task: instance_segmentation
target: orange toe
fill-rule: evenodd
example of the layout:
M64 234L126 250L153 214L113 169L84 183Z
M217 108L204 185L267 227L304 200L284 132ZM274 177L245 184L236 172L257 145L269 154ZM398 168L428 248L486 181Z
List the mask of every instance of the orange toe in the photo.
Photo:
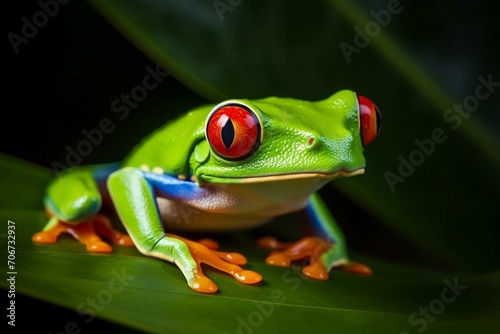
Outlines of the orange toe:
M205 276L199 276L188 282L188 283L191 288L192 289L198 292L207 293L213 293L217 292L218 288L216 284L211 281L210 279Z
M102 241L91 241L93 242L88 242L86 245L86 249L89 251L103 253L108 253L112 252L112 247L108 244Z
M118 245L126 247L130 247L135 245L134 244L131 238L127 235L122 235L122 236L116 239L115 238L115 243Z
M33 242L42 243L47 243L49 244L56 243L57 239L57 236L52 233L46 232L39 232L34 235L33 234L32 240Z
M243 265L247 264L247 260L246 257L238 253L232 252L215 252L220 258L230 263L238 265Z
M259 274L253 271L247 270L240 270L242 271L235 272L233 275L236 279L242 283L249 284L254 284L259 282L262 280L262 276Z
M355 262L351 262L349 263L341 266L340 269L347 272L355 274L369 276L373 274L372 269L366 265L361 263Z
M262 237L257 240L257 244L261 247L269 249L278 250L283 250L290 246L292 242L282 242L277 239L277 238L270 236L266 236Z
M307 276L318 280L326 280L330 277L325 267L321 263L317 262L315 262L303 268L302 272Z
M276 252L269 255L266 259L266 263L270 265L285 267L289 267L291 264L291 258L285 255L284 253L280 252Z

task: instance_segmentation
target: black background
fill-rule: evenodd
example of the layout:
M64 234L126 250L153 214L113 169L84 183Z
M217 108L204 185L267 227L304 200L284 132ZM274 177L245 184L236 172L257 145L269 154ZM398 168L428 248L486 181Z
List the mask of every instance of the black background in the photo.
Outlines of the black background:
M5 20L4 31L4 92L0 152L49 168L54 161L64 162L66 155L65 146L75 147L82 138L82 130L96 128L104 117L117 119L110 106L112 101L142 82L146 66L156 67L154 63L131 44L84 1L73 1L59 7L59 12L47 22L29 42L19 46L19 52L15 53L7 37L9 31L19 34L23 23L20 19L25 16L30 19L40 8L36 1L22 1L8 4L8 9L4 11ZM17 294L17 329L32 326L39 332L60 333L67 321L77 318L75 311L42 302L35 299ZM102 144L94 148L93 153L84 158L82 164L109 162L121 159L130 147L120 145L120 137L133 136L139 139L156 126L140 121L144 109L138 108L114 131L104 137ZM411 242L403 239L377 224L376 220L366 215L354 204L330 187L323 195L332 197L334 205L350 207L348 211L358 215L355 219L362 222L355 227L369 229L373 238L382 235L400 248L409 250L400 254L378 253L379 256L410 262L425 254L411 254ZM173 111L159 117L168 120L175 113L205 101L172 77L167 77L159 87L150 93L148 100L164 94L185 95L185 103L171 106ZM85 331L128 330L101 320L96 319L81 329ZM352 239L352 248L367 251L368 240ZM350 226L341 226L347 234L354 233ZM498 59L486 59L498 68ZM466 50L474 56L474 47ZM441 24L448 24L445 15ZM140 124L141 128L134 132L134 127Z

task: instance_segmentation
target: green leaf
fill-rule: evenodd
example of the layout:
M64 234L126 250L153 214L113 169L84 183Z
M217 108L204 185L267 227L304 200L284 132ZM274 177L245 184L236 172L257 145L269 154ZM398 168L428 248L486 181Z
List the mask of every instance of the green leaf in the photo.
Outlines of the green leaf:
M429 11L419 3L401 2L397 13L392 15L390 22L363 45L356 44L357 29L364 30L368 22L376 22L372 13L387 10L388 3L374 7L370 1L347 2L334 0L302 2L272 1L235 1L220 7L220 1L128 1L89 1L92 5L128 39L147 55L173 74L180 81L209 100L217 101L230 97L252 98L273 95L309 99L321 99L342 88L350 88L372 99L381 109L385 121L379 138L365 150L368 163L366 175L334 182L335 186L368 213L387 226L452 268L477 271L500 269L500 244L496 240L499 230L496 205L499 199L500 180L497 176L500 168L500 148L498 136L494 134L494 108L499 95L494 90L465 116L452 111L455 104L463 104L476 94L476 87L489 80L498 81L494 67L478 66L481 52L470 48L457 50L464 42L475 43L478 37L461 29L471 11L478 11L482 7L471 4L472 9L464 9L450 0ZM450 31L442 32L440 16L441 11L452 18ZM346 56L341 48L342 42L357 47L357 51ZM458 66L465 70L459 85L453 70ZM485 25L485 39L497 43ZM428 53L440 55L437 60L428 61ZM489 44L482 43L483 52L489 51ZM422 17L426 18L426 25L422 27Z
M198 1L123 0L119 2L88 1L129 40L202 98L173 89L158 90L139 106L125 123L113 117L120 126L89 159L121 157L138 139L170 118L201 103L236 97L252 98L277 95L316 100L348 87L372 99L382 110L384 122L380 137L366 149L368 166L366 175L334 182L350 201L329 188L321 192L347 235L353 258L373 266L374 277L359 277L334 270L326 283L303 278L297 266L288 269L263 265L267 252L256 247L255 238L265 233L292 240L300 236L293 216L285 216L259 230L216 237L224 250L243 252L249 260L248 268L263 273L264 281L259 286L246 286L208 267L204 270L221 288L216 295L200 295L190 290L175 265L140 255L134 248L117 248L109 255L88 254L83 246L67 235L54 245L34 245L30 238L47 223L42 201L45 186L54 173L47 169L0 154L0 215L5 227L0 233L1 257L8 260L8 220L15 222L16 304L17 327L31 326L33 314L47 314L41 323L51 332L82 332L110 324L110 331L248 333L270 332L415 333L496 333L500 325L500 252L497 202L500 198L498 124L495 118L499 95L495 90L466 118L455 118L452 123L443 118L448 109L474 95L480 77L498 81L497 39L489 22L497 19L494 11L482 13L482 2L462 3L444 0L427 7L421 2L402 2L403 9L347 63L339 43L344 42L354 45L355 27L363 29L373 16L370 11L386 10L387 3L367 1ZM99 85L61 102L72 116L82 99L101 94L112 81L112 96L92 99L87 108L102 104L109 117L109 103L140 81L133 77L127 82L129 67L118 75L103 62L98 67L93 60L75 64L69 56L65 69L95 78ZM387 171L398 173L399 156L407 160L421 151L415 141L428 144L434 129L443 129L446 141L436 144L433 152L391 191L384 175ZM83 47L82 57L99 54L98 35L73 33L90 28L80 2L59 9L81 14L68 16L73 25L67 36ZM22 58L32 49L56 22L52 22L26 45L21 45ZM25 136L29 128L8 126L11 135ZM231 5L222 15L213 7L220 2ZM121 63L127 66L137 58L125 51L119 57L132 59ZM6 279L0 285L6 294L13 288ZM42 137L30 142L38 151ZM80 140L82 126L76 126L76 141ZM459 287L454 294L448 286L456 283ZM407 264L417 257L419 266ZM399 256L400 262L387 260ZM39 73L53 76L50 70ZM61 131L67 124L60 120Z
M295 235L290 231L296 224L285 217L264 228L249 232L216 237L224 250L236 250L246 255L249 261L247 268L261 273L264 278L262 283L256 286L243 285L227 275L206 267L205 273L219 285L220 291L214 295L202 295L189 289L179 269L170 263L143 256L134 248L116 248L113 253L104 255L88 253L81 244L70 237L62 236L56 245L40 245L32 243L31 236L42 229L47 220L38 195L49 180L50 173L33 165L2 155L0 159L0 172L11 177L1 177L4 190L10 194L10 203L1 202L0 213L4 228L0 254L7 262L8 254L7 241L8 225L15 226L14 256L15 268L15 293L29 296L73 310L74 314L67 323L53 322L54 328L65 328L69 322L71 330L83 330L97 317L140 331L186 333L201 331L209 333L283 332L287 331L329 333L334 329L346 333L381 333L406 331L410 333L425 329L430 333L467 333L473 331L490 334L500 323L500 271L484 274L471 274L455 272L435 272L396 264L359 254L352 255L358 260L370 264L374 271L373 277L362 277L334 271L328 281L317 281L305 278L298 267L284 268L266 266L263 261L268 251L256 247L255 240L258 235L271 234L289 237ZM24 184L29 184L31 192L24 193L13 191ZM1 288L11 290L10 281L2 280ZM430 312L426 321L419 312ZM18 313L25 309L22 305L17 305ZM377 322L384 326L373 326Z

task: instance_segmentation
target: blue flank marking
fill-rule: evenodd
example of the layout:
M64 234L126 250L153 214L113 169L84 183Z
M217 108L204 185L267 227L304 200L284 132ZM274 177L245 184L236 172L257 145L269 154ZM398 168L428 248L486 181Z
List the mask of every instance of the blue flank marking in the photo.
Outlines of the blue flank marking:
M332 240L332 237L328 235L326 231L325 232L324 223L321 219L319 213L315 209L311 199L309 199L308 203L305 210L308 217L309 218L312 231L316 236L324 238L328 240Z
M162 197L175 200L188 200L198 198L204 195L206 191L205 188L200 188L195 182L183 180L180 180L175 176L168 174L160 174L142 171L145 179L151 184L154 189L156 194Z

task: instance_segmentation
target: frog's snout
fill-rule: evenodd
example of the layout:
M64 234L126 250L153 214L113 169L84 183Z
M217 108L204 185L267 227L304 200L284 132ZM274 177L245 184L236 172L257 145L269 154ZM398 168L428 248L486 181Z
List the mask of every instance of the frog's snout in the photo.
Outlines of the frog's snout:
M380 111L376 105L369 99L363 96L358 96L359 125L362 138L363 145L366 146L376 138L380 132L382 119Z

